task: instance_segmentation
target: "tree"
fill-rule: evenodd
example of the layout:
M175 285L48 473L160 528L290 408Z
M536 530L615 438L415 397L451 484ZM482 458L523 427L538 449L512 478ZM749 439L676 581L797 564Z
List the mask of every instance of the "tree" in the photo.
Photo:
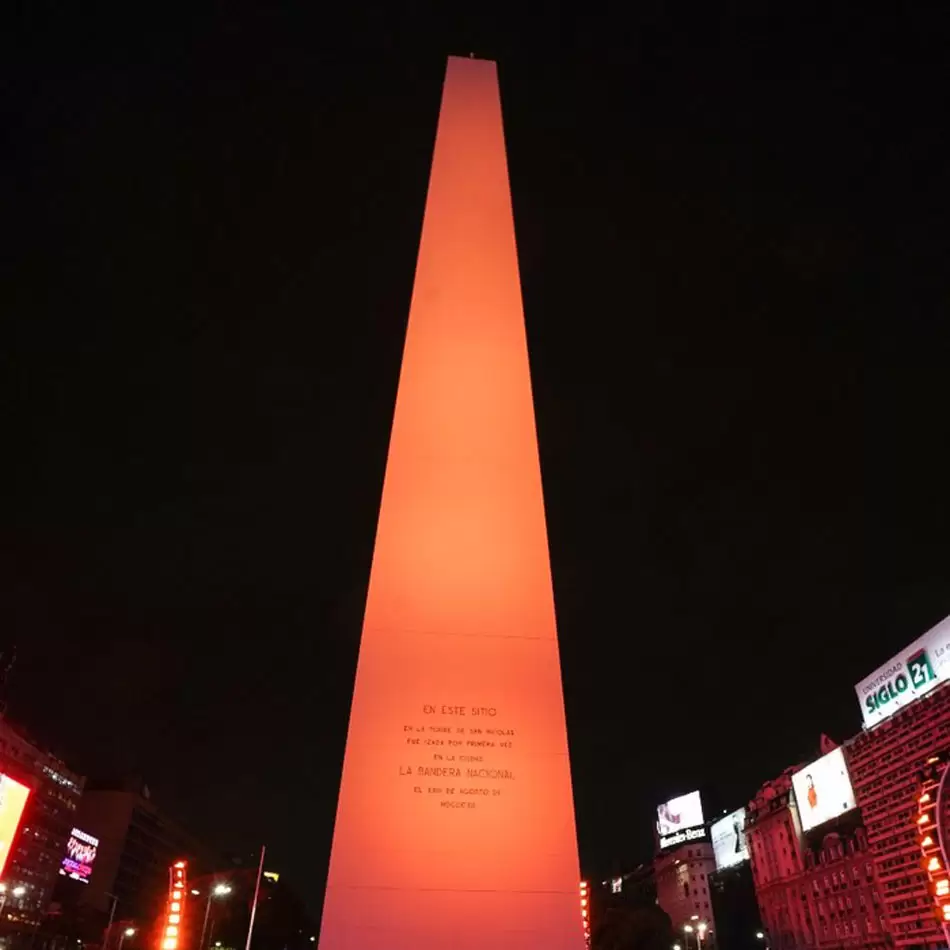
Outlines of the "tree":
M601 924L596 928L592 938L592 950L669 950L675 940L670 917L657 906L631 908L612 908L607 911Z

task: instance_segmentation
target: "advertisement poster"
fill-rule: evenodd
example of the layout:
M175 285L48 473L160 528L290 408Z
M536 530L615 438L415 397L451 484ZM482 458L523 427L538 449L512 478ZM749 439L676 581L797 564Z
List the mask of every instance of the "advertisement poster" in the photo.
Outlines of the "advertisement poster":
M87 884L98 851L99 839L74 827L67 842L66 851L59 873Z
M8 860L12 844L16 834L30 791L26 786L12 779L8 775L0 774L0 874L1 876Z
M661 849L672 847L688 841L697 840L705 837L704 819L700 791L695 791L668 801L658 806L656 827Z
M746 808L740 808L711 825L711 837L717 869L723 869L737 865L749 858L745 832Z
M856 807L856 802L842 749L838 748L810 764L791 777L803 831L807 831Z
M950 616L910 644L898 655L857 684L855 688L866 728L876 725L950 678Z

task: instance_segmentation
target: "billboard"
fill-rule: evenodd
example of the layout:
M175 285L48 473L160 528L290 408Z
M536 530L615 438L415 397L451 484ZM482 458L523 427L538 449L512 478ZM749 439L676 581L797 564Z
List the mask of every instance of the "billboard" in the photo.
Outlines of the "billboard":
M0 773L0 876L3 873L30 791L27 787L4 774Z
M792 783L798 807L803 833L856 807L855 798L842 749L837 748L799 771L792 776Z
M658 806L656 826L660 848L664 849L705 837L704 820L700 792L695 791L686 795L675 798Z
M66 853L60 866L60 874L87 884L96 857L99 845L99 839L77 828L73 828L66 846Z
M724 869L741 863L749 858L745 832L746 808L740 808L712 824L710 833L717 869Z
M859 682L855 688L861 707L865 727L872 727L950 678L950 617L947 617L908 646L890 661Z

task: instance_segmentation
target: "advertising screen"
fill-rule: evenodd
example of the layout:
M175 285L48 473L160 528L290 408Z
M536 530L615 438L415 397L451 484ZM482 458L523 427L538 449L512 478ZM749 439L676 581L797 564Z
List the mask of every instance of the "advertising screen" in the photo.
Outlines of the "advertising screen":
M696 791L668 801L658 806L656 826L661 850L690 841L705 837L704 820L700 792Z
M26 786L1 773L0 774L0 876L3 873L30 791Z
M66 854L63 859L60 870L60 874L87 884L98 851L99 839L77 828L73 828L66 847Z
M861 708L865 727L872 727L950 678L950 616L917 639L891 660L857 684L855 688Z
M749 858L745 833L746 808L741 808L712 824L710 832L717 869L724 869L741 863Z
M805 767L791 777L803 831L807 831L856 807L856 802L842 750L838 748Z

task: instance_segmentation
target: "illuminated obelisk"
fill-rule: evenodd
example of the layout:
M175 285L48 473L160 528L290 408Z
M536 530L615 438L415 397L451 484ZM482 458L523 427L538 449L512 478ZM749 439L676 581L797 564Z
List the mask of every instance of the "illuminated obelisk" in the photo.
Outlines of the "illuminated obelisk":
M584 946L574 814L544 507L496 68L493 62L452 58L448 62L382 498L336 819L319 950L580 950Z

